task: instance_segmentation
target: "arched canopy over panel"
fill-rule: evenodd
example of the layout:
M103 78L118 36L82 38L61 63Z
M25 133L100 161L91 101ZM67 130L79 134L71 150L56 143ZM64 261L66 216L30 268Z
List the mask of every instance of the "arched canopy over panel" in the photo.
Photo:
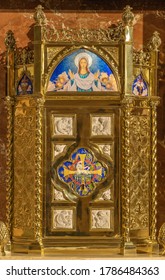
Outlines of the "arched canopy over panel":
M48 85L47 91L74 91L83 92L104 91L117 91L117 83L114 75L112 70L109 66L101 57L90 51L82 48L66 56L57 66L54 70L50 78Z

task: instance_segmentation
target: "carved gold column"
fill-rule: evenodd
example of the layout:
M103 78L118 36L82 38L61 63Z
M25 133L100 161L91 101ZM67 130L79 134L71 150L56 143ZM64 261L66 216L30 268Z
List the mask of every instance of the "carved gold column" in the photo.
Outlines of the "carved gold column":
M7 135L6 154L6 223L9 236L11 242L12 236L12 227L13 207L13 192L14 194L13 185L13 111L14 101L12 97L8 96L5 99L5 106L7 113Z
M122 161L123 165L122 172L122 229L124 242L129 242L130 240L130 233L129 222L130 210L129 206L130 202L129 198L130 196L129 191L130 171L129 159L130 155L129 142L129 136L130 132L129 128L130 110L131 110L129 102L127 99L125 105L124 103L123 117L123 121L122 144Z
M44 100L43 96L44 92L43 91L43 82L42 80L44 72L44 40L43 38L44 28L46 24L46 17L43 11L43 7L41 5L37 5L34 17L35 22L34 31L34 94L37 95L36 104L36 143L35 166L35 236L36 240L40 246L41 254L44 254L43 247L42 237L43 221L42 217L43 209L43 196L42 192L43 186L43 158L42 156L43 152L42 146L43 138L42 140L43 131L42 133L43 111Z
M14 35L12 31L10 30L6 33L5 42L5 43L7 51L6 59L7 75L7 96L11 96L15 95L14 88L14 58L15 48L16 48Z
M159 103L159 98L155 96L157 96L157 79L158 57L158 50L161 44L161 39L158 32L156 31L155 31L149 42L147 46L149 50L151 53L151 64L150 77L151 81L150 90L153 97L151 97L150 105L151 109L151 191L150 198L151 196L150 217L150 250L153 252L158 252L159 248L157 243L157 239L156 222L157 211L156 207L157 203L156 199L157 195L157 106Z
M44 28L46 24L46 17L43 11L43 7L40 5L39 4L36 8L36 11L34 15L35 24L34 29L34 93L38 95L43 94L42 78L44 74L44 39L43 37L45 28L44 30Z
M134 15L131 10L133 9L129 6L125 6L124 12L122 16L122 20L124 24L124 38L123 49L124 53L123 66L123 72L124 82L123 89L122 112L122 243L121 252L124 254L131 253L135 253L135 247L131 241L130 243L130 117L132 105L132 93L133 71L133 23Z
M130 98L125 98L122 102L123 106L122 111L123 112L122 119L122 195L122 245L121 252L124 254L131 253L135 253L135 247L131 241L130 240L130 121L132 106L132 99Z
M156 201L157 195L157 106L159 103L159 99L160 98L156 97L151 99L150 103L151 109L151 195L150 193L151 198L150 217L150 234L151 248L152 252L154 251L158 251L157 236L156 224L157 220L156 215L157 217L157 199Z
M6 34L5 40L6 50L7 50L6 54L7 82L7 89L5 101L5 106L7 113L7 135L6 156L6 223L10 241L11 241L12 237L12 228L13 206L13 191L14 193L13 186L13 114L14 100L12 96L14 95L14 60L15 44L15 40L13 32L10 29Z
M157 88L158 90L157 83L157 77L158 59L158 54L159 48L161 44L161 39L158 32L156 31L155 31L152 36L147 45L147 48L150 52L151 56L151 60L150 79L150 90L152 94L152 96L156 96L158 95Z
M124 79L124 83L123 94L124 96L128 96L132 95L132 91L133 73L133 25L134 15L131 10L133 9L129 6L127 6L124 8L124 12L122 16L122 20L124 24L124 46L123 44L124 51L123 71Z
M42 217L43 213L43 202L42 204L43 198L43 191L42 193L43 185L43 163L42 152L43 154L42 148L42 144L43 140L42 136L43 134L42 129L43 115L43 111L44 99L42 98L37 98L36 103L37 101L36 120L36 144L35 165L35 237L40 246L41 250L41 253L43 253L42 232L42 225L43 221Z

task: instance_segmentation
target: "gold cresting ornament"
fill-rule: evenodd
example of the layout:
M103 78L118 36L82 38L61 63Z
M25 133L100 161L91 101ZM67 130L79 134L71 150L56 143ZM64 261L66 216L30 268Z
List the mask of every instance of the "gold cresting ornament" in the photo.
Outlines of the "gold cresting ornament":
M159 231L158 240L159 244L163 246L163 250L162 255L165 255L165 222L161 227Z
M9 238L7 228L5 224L1 221L0 222L0 246L1 250L0 254L3 256L7 255L5 253L4 247L7 242Z

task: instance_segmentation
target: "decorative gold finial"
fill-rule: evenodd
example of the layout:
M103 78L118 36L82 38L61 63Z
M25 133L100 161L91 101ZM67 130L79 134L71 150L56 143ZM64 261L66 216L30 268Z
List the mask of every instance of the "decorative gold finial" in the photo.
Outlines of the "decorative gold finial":
M159 47L160 47L161 43L162 42L158 32L156 31L155 31L152 36L148 44L147 45L148 49L151 51L158 51Z
M163 246L163 250L162 255L165 255L165 224L164 222L159 231L158 240L159 244Z
M0 222L0 246L1 250L0 254L3 256L5 256L4 246L7 242L9 238L7 228L5 224L1 221Z
M134 19L134 15L132 11L131 12L132 8L132 6L131 8L128 4L124 9L123 16L122 14L122 19L125 25L132 26L133 21Z
M39 5L34 9L36 10L34 14L34 20L36 21L36 25L37 25L41 26L46 24L47 22L47 20L44 12L43 11L44 7L43 7L40 5Z
M11 51L13 51L15 48L15 42L14 33L10 30L6 33L5 42L6 48Z

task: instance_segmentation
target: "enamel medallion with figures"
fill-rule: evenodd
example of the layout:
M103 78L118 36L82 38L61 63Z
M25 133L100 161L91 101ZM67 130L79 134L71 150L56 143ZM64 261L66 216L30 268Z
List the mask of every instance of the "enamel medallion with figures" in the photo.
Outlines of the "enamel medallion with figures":
M67 161L63 162L63 163L58 169L58 175L60 179L69 185L73 192L81 196L86 196L88 195L95 190L97 184L98 184L103 181L106 177L107 171L106 167L104 167L102 163L96 160L89 149L82 148L78 148L71 156L71 159Z
M59 92L68 91L86 92L101 91L105 92L108 91L117 91L117 85L115 77L112 70L104 60L96 54L89 51L85 49L80 49L65 57L57 66L54 70L50 79L48 86L47 91L61 91Z

